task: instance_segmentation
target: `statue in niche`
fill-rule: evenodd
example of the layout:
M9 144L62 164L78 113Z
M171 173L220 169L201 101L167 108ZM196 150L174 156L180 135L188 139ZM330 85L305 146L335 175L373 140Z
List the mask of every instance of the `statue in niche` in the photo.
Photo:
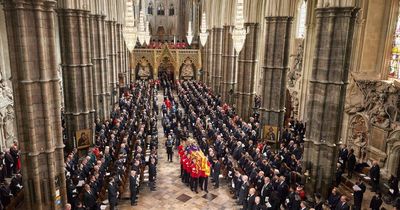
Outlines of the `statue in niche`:
M256 95L254 99L255 108L258 109L261 107L261 96L260 95Z
M3 119L4 136L6 140L8 140L14 137L14 120L15 116L14 115L13 106L9 105L10 106L7 106L5 115Z
M193 61L188 58L187 58L184 63L182 69L181 77L192 77L194 76L193 65Z
M354 149L355 153L354 153L360 162L364 162L366 157L366 152L368 141L368 129L367 124L363 117L360 115L356 115L352 120L349 127L350 131L350 137L348 143L348 145L352 147Z
M8 87L3 80L0 80L0 93L2 100L7 99L5 100L13 101L13 94L11 88Z
M141 77L147 78L151 76L150 63L149 65L148 61L144 58L143 57L139 63L139 65L138 76Z

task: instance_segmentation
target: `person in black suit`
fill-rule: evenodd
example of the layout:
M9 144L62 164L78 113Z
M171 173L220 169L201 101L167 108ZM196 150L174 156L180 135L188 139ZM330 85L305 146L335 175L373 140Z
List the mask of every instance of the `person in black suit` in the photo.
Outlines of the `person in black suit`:
M270 197L273 190L273 187L271 183L270 184L270 179L269 177L265 177L264 180L264 184L260 191L261 201L262 204L265 204L266 197Z
M382 200L381 193L380 194L379 192L375 194L371 200L370 205L371 206L369 206L371 210L379 210L383 202Z
M316 204L314 205L314 209L317 210L323 210L323 202L320 194L318 193L316 193L315 196L315 200Z
M389 187L391 191L389 191L389 195L390 195L392 200L394 201L397 197L399 195L399 191L398 184L399 183L398 178L392 175L391 176L388 182L389 183Z
M132 170L130 176L130 194L131 206L133 206L137 205L136 199L137 189L138 185L137 187L137 178L136 171L134 170Z
M337 188L333 188L330 195L329 196L327 200L328 205L330 209L336 209L336 207L338 204L340 200L340 196L338 192L337 193Z
M219 188L219 180L220 170L221 166L217 158L214 158L213 161L214 163L212 167L213 173L212 172L213 178L214 182L215 180L214 188Z
M87 184L85 184L84 200L84 204L87 209L90 210L97 210L96 196L94 194L91 190L89 185Z
M380 169L377 161L375 161L374 160L373 165L370 170L370 174L372 189L373 192L377 192L375 191L379 190L380 171Z
M151 161L149 165L149 186L151 191L155 191L156 190L155 187L156 168L155 159L153 158L151 158Z
M363 195L366 190L366 187L364 183L363 183L361 179L360 179L356 182L355 187L358 190L354 190L354 204L353 209L356 210L361 210L361 207L363 199Z
M348 204L347 203L347 197L345 196L341 196L340 199L340 201L338 205L336 206L335 210L350 210L350 208Z
M343 172L342 166L338 163L337 166L335 176L336 180L335 185L337 187L340 185Z
M339 152L339 163L341 163L342 170L343 168L344 170L348 159L348 150L346 145L341 145L341 148Z
M239 191L239 195L238 197L239 199L238 204L241 205L245 204L246 196L248 195L249 189L248 176L244 175L243 177L242 175L242 183L241 187Z
M279 179L280 181L278 186L277 189L280 200L280 204L283 204L287 196L289 191L289 187L285 180L285 177L284 176L280 176Z
M10 149L7 148L5 151L4 158L5 158L6 172L6 176L7 178L11 178L12 174L12 169L15 163L14 162L12 155L10 153Z
M119 193L117 189L117 187L114 181L114 179L115 178L111 177L109 182L108 191L108 199L110 207L110 210L114 210L116 205L117 205L117 198Z
M266 206L261 203L261 198L258 196L256 196L254 201L254 205L252 209L250 210L266 210L267 208Z
M348 178L350 178L351 179L353 174L355 165L356 163L356 158L354 154L354 150L352 149L351 148L348 156L348 162L347 166L348 172Z
M245 202L245 204L243 208L245 210L252 210L254 208L255 204L255 200L256 194L255 196L256 191L255 188L251 188L249 191L248 197L247 198Z

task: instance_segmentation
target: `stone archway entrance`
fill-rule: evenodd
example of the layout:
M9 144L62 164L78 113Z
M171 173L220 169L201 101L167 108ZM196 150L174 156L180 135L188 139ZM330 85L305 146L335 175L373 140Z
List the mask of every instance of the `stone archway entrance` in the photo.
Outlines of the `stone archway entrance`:
M160 80L162 84L166 82L168 82L173 85L174 83L175 77L174 70L174 66L172 62L169 57L167 57L167 56L163 58L159 66L158 71L158 77Z

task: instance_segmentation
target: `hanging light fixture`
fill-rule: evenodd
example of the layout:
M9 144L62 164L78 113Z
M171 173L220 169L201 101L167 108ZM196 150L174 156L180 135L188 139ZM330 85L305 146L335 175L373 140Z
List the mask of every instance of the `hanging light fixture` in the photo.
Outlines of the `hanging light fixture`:
M145 30L145 38L144 36L146 44L149 45L150 43L150 41L151 37L149 27L150 29L149 21L146 21Z
M191 45L193 38L192 26L192 22L190 20L189 23L187 35L187 40L189 45Z
M233 41L233 46L237 53L240 53L244 45L247 33L244 27L243 7L243 0L237 0L236 10L235 25L233 30L231 33Z
M136 42L136 34L137 28L136 30L135 24L133 8L133 3L132 1L128 1L127 0L126 5L125 24L123 34L125 40L127 45L128 50L130 51L134 49Z
M202 15L202 19L201 23L199 36L202 47L203 45L204 47L207 41L208 37L208 35L206 21L206 16L204 12Z
M142 46L143 44L144 46L144 44L146 40L146 33L145 29L146 29L144 18L144 11L141 9L139 13L139 17L138 30L137 34L138 40Z

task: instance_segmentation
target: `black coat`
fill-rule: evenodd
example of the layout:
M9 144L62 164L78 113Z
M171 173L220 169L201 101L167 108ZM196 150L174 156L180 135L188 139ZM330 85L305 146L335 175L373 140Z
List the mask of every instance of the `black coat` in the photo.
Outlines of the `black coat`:
M350 154L348 157L348 163L347 161L348 166L348 170L351 171L353 171L356 163L356 158L354 154Z
M150 182L154 182L155 181L156 173L156 166L155 164L151 164L150 162L149 167L149 180Z
M94 209L92 210L96 209L97 204L96 202L96 198L94 194L93 196L93 192L89 193L90 192L85 191L84 196L84 204L86 207L87 208L91 210Z
M137 176L130 176L130 191L132 192L136 192L137 190Z
M372 166L370 170L370 175L371 181L378 182L379 182L380 176L380 169L378 165L374 166Z
M248 182L246 183L242 183L239 193L239 202L245 202L246 197L248 194L249 189L249 185Z
M359 187L362 189L359 191L355 191L354 194L354 204L357 205L361 206L362 201L363 199L363 195L366 190L366 187L364 183L362 183L357 186Z
M255 204L255 197L257 196L253 195L248 197L246 202L244 203L246 204L244 208L244 209L248 210L252 210L254 208Z
M383 202L381 198L375 195L374 195L372 199L371 198L370 207L372 210L379 210Z
M213 173L214 179L218 178L218 177L220 173L221 166L219 162L217 160L217 162L213 164Z
M117 202L117 187L115 183L114 182L111 186L111 183L108 187L108 199L110 204L114 204L114 206Z
M340 202L339 203L336 207L335 210L350 210L350 208L348 204L347 203L343 204Z

